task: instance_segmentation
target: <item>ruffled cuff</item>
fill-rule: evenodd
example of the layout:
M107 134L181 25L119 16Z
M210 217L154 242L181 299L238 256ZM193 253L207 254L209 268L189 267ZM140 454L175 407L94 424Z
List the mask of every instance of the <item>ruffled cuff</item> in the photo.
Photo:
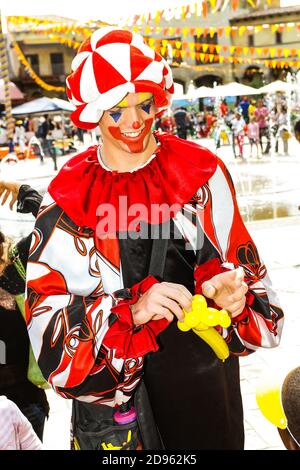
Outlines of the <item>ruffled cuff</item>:
M168 326L169 322L165 319L158 320L156 321L152 320L140 326L134 325L131 312L130 305L135 304L141 295L148 291L150 287L158 282L153 276L149 276L126 291L130 293L130 299L125 299L118 301L116 305L110 310L116 317L116 319L107 332L103 341L103 344L112 349L115 349L115 357L124 359L129 358L136 358L144 355L150 352L154 352L158 350L158 346L156 340L156 336Z

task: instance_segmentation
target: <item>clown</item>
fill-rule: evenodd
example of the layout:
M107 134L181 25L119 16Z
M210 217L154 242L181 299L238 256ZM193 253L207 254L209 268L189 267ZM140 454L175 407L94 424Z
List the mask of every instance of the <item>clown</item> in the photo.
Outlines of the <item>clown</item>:
M71 117L76 126L86 129L100 128L101 143L70 159L51 183L44 198L35 227L27 275L27 322L33 348L41 370L56 392L65 398L73 398L77 418L82 418L80 430L100 430L94 417L99 407L106 410L136 398L142 374L150 402L144 399L137 410L145 449L156 449L161 446L167 449L242 449L244 439L238 356L248 354L260 347L273 347L279 344L283 315L255 246L242 221L235 197L234 187L224 164L205 148L170 135L151 132L153 120L169 106L173 89L172 71L163 58L146 45L139 34L113 28L102 28L94 33L81 47L72 64L72 70L67 80L68 97L76 108ZM217 358L208 345L189 332L182 335L177 328L177 320L183 321L183 309L188 313L194 293L204 294L212 305L225 309L232 315L231 326L219 330L229 347L231 355L224 363ZM148 274L154 251L154 239L162 227L167 227L167 246L161 279ZM106 233L102 223L105 211L114 222Z

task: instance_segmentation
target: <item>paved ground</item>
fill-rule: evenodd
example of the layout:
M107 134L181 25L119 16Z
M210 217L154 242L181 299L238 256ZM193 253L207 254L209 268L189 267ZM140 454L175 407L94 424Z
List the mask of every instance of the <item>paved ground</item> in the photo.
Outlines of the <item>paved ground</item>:
M286 314L286 319L281 343L278 348L270 350L260 350L245 358L241 358L241 382L245 413L246 449L283 449L282 444L275 428L261 414L257 407L255 396L255 390L258 383L269 375L276 376L279 380L292 368L299 365L300 349L300 318L298 311L300 300L300 251L298 247L300 235L300 217L298 209L300 202L299 168L300 160L297 156L297 147L295 142L291 142L291 156L265 157L261 160L249 160L245 163L233 159L230 147L222 147L217 153L228 165L237 188L240 207L249 229L269 270L274 286L277 291ZM50 449L69 449L69 430L70 402L55 395L53 391L47 391L51 407L50 416L45 428L45 448ZM48 161L42 166L36 161L20 162L14 166L0 167L2 178L19 180L43 191L54 174L52 160ZM12 213L6 208L1 208L0 215L1 228L8 234L22 236L30 231L34 220L31 216ZM214 150L212 141L207 140L200 143ZM59 157L59 168L66 161L68 157Z

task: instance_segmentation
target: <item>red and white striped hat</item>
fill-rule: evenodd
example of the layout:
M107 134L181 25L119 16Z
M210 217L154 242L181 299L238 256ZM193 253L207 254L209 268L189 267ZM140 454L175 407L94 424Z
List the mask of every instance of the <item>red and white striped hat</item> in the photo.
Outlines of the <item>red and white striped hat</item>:
M88 129L92 129L96 127L104 111L116 106L128 93L145 92L153 93L155 104L159 112L167 108L169 104L168 96L174 92L172 73L168 64L160 55L144 43L142 36L136 33L112 27L103 27L92 34L81 46L78 53L73 60L71 68L71 74L66 78L68 99L77 107L71 115L72 120L77 127Z

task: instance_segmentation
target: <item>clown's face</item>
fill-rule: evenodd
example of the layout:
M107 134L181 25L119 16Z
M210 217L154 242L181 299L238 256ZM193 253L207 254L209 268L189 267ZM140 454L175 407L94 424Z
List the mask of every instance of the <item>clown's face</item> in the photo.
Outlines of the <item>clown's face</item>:
M151 130L157 109L154 104L152 93L130 93L116 106L109 110L105 111L99 123L99 126L103 141L104 147L111 152L115 152L117 150L122 153L137 154L144 153L148 148L152 134Z

